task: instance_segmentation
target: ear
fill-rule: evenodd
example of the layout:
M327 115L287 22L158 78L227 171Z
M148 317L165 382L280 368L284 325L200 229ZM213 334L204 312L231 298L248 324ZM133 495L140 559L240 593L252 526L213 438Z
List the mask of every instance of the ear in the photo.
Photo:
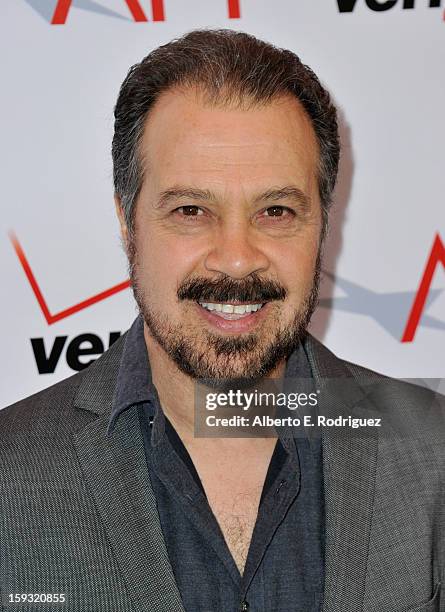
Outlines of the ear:
M116 211L120 226L120 231L123 243L127 249L128 241L128 229L125 217L122 206L121 199L116 193L114 197Z

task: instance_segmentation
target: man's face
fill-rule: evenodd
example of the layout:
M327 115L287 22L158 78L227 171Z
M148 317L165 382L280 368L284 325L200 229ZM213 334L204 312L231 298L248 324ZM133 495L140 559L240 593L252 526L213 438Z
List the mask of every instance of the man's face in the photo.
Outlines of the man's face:
M146 323L148 333L185 373L195 378L214 379L261 378L270 374L298 344L315 306L318 281L321 214L317 180L318 147L311 123L300 104L293 98L280 98L268 104L246 110L208 105L195 91L171 90L159 98L146 123L141 149L145 175L134 216L134 237L129 239L129 258L135 296Z

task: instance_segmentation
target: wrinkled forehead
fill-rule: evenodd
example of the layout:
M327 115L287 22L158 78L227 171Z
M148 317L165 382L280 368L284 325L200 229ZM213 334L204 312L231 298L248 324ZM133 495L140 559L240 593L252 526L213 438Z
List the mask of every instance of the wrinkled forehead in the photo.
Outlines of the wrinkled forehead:
M163 189L170 180L194 181L206 175L210 178L225 177L229 182L238 180L255 181L262 177L266 180L298 180L308 184L317 174L319 150L316 136L311 121L301 103L291 95L279 96L265 103L231 103L226 100L219 104L196 89L175 88L162 94L151 110L146 120L140 148L143 170Z

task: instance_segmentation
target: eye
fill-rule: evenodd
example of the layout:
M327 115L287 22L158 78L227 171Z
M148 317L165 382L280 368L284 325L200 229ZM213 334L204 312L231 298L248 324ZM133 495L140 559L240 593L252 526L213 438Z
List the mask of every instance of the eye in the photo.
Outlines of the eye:
M179 207L173 212L178 212L180 215L189 217L193 217L200 216L204 214L204 211L199 207L195 205L186 205Z
M287 217L292 216L295 214L293 210L287 207L276 205L278 206L272 206L267 208L264 212L264 216L269 217Z

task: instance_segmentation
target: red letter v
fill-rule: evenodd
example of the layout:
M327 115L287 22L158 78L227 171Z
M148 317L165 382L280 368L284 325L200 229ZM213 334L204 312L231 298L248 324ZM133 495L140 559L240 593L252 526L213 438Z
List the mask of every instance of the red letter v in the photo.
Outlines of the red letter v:
M445 248L438 233L435 238L429 258L414 301L412 307L401 342L411 342L414 338L426 301L435 270L440 261L445 268Z

